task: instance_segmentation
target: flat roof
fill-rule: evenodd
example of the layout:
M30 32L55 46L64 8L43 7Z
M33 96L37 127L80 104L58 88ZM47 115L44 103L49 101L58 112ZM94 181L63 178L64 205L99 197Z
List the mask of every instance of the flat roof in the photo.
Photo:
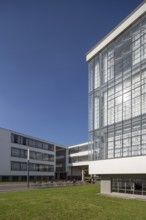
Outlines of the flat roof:
M69 149L72 148L80 147L88 145L88 142L84 142L86 143L76 144L78 145L73 145L68 147Z
M112 41L127 28L136 20L146 12L146 0L145 0L131 13L117 26L107 35L86 54L86 60L87 62L91 59L108 44Z
M46 143L55 145L56 146L67 148L67 146L60 144L47 140L42 139L37 137L32 136L22 133L15 131L5 128L0 127L0 130L5 130L11 133L26 137L27 138L34 139L34 140Z

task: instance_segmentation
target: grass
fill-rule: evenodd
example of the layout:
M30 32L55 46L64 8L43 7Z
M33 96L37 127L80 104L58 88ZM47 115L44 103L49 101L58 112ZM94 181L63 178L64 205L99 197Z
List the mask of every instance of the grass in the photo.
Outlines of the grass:
M141 220L146 220L146 202L142 201L130 200L103 196L96 193L99 192L99 185L89 185L85 186L78 186L59 188L54 188L38 190L27 191L6 193L0 193L0 220L90 220Z

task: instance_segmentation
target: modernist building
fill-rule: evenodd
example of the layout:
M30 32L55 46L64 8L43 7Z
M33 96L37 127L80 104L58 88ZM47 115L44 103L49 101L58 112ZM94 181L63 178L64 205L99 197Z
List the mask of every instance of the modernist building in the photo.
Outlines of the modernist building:
M68 176L72 178L80 179L84 180L84 176L87 176L88 174L89 161L88 160L88 142L77 145L71 146L68 147Z
M59 180L60 179L67 179L68 175L68 151L67 147L63 146L56 146L55 155L56 153L56 164L55 162L56 167L55 172L56 170L55 175L55 179Z
M27 169L28 165L27 162L28 148L29 150L29 171L30 181L37 180L65 179L71 178L75 178L82 179L82 174L81 169L87 167L88 161L87 162L88 156L87 158L88 152L88 143L68 147L58 144L50 142L33 137L23 134L6 129L0 127L0 181L27 181ZM75 169L72 168L75 166Z
M53 143L48 142L35 138L26 135L11 131L6 129L0 128L0 181L26 181L27 175L27 158L28 148L30 152L29 168L30 172L30 180L34 180L38 178L49 179L53 178L55 174L55 161L56 157L55 152L56 145Z
M89 164L89 174L97 174L101 176L101 192L105 193L116 192L146 194L146 2L144 2L92 49L87 54L86 58L89 68L89 158L91 162Z

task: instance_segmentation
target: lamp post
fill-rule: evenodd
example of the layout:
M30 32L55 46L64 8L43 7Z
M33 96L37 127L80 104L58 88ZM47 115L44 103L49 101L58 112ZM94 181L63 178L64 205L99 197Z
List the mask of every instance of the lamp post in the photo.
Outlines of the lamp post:
M29 190L29 153L30 153L28 148L27 155L27 187Z

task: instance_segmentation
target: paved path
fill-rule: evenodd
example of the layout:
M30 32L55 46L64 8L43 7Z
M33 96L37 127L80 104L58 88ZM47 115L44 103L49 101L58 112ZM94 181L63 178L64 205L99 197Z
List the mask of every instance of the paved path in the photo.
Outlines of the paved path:
M22 190L20 191L24 190L27 190L28 188L27 187L27 183L22 184L24 183L20 184L0 184L0 192L6 192L13 191L17 191ZM32 189L33 188L33 184L30 184L30 189Z
M30 182L29 185L29 190L27 187L27 183L23 183L9 184L0 184L0 192L8 192L17 191L30 190L37 189L48 188L52 188L65 187L74 186L87 185L87 183L78 182L74 183L70 182L62 182L46 183L41 183L37 182L36 184Z
M101 195L109 196L114 197L122 198L125 199L140 200L146 201L146 196L144 195L129 194L123 193L117 193L111 192L113 193L107 193L105 194L101 193Z

